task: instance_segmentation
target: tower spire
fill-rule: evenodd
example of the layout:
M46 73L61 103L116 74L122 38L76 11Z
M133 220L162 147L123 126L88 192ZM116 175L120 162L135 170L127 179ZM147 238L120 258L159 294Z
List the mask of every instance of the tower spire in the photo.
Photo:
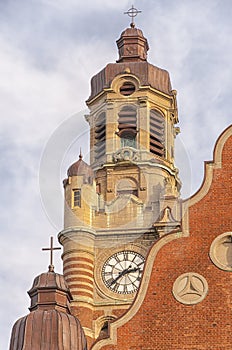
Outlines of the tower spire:
M138 10L132 5L132 6L128 11L123 13L132 18L131 25L130 23L130 28L126 28L121 34L120 38L116 42L118 47L119 53L119 58L117 61L118 63L127 61L128 62L142 62L147 60L147 52L149 49L148 43L141 30L135 27L134 19L137 15L137 14L143 12Z
M81 146L80 148L79 159L82 159L83 158Z

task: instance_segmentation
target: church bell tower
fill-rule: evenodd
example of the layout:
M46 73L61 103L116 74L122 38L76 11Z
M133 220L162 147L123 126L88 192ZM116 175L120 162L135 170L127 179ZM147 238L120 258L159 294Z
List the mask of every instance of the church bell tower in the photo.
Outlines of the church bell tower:
M91 94L87 101L89 112L85 117L90 127L90 166L85 162L81 154L78 161L70 166L64 183L65 199L64 228L59 234L59 240L63 247L64 276L72 295L71 309L73 314L79 318L90 344L100 337L104 337L109 323L124 313L131 304L138 290L148 250L154 241L174 230L180 230L180 211L179 198L181 185L174 159L175 138L179 131L176 95L176 91L172 89L168 72L147 62L148 43L141 30L132 22L131 26L122 32L117 44L119 57L116 63L110 63L91 79Z

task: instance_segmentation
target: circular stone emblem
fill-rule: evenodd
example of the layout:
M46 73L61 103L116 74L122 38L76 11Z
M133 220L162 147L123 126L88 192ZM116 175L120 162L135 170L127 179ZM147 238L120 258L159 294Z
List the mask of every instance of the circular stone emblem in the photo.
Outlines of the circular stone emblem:
M208 290L208 284L205 278L202 276L198 274L193 272L189 272L181 275L177 278L173 285L173 289L172 291L174 296L176 300L183 304L190 305L196 304L200 302L204 299L207 294Z
M210 248L210 252L209 254L212 261L217 267L223 270L228 271L232 271L232 232L226 232L216 237L213 241Z

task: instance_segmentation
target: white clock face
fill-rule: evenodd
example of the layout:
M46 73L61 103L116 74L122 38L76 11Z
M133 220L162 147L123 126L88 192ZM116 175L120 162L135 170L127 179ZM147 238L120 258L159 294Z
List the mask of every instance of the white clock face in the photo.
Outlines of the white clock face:
M116 293L124 294L128 294L136 292L139 286L144 265L145 260L143 256L137 252L131 251L122 251L116 253L107 259L103 266L102 273L102 277L105 284L110 290Z

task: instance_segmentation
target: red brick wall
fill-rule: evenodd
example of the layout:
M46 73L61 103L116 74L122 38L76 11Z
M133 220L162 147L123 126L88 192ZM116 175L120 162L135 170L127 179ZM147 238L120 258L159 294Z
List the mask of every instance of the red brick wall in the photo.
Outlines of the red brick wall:
M232 350L232 272L221 270L212 263L209 256L209 252L212 241L219 235L232 230L232 136L230 136L224 146L222 156L222 168L214 169L212 184L207 194L198 202L189 207L189 237L176 239L163 246L158 253L154 262L147 292L144 300L136 315L123 325L117 329L117 345L107 345L96 347L106 350L133 350L153 349L160 350L196 350L201 349ZM200 303L193 305L184 305L177 301L173 296L172 292L173 284L178 276L188 272L194 272L203 276L208 281L208 294ZM156 247L152 246L151 252ZM136 298L135 303L140 302ZM127 316L131 314L129 309ZM142 282L141 287L145 287Z

